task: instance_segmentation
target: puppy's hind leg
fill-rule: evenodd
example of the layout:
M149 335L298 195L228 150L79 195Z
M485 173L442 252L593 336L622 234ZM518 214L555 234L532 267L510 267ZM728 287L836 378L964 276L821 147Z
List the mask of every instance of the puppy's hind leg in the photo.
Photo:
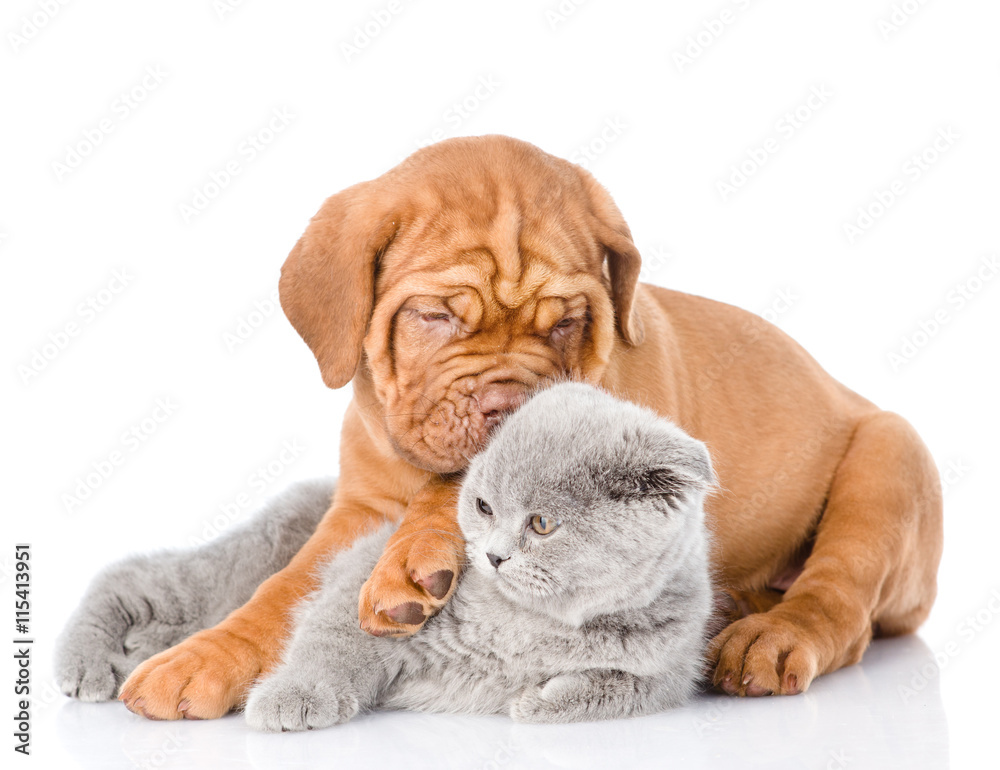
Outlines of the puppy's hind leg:
M314 530L327 509L335 485L331 479L298 483L265 505L251 520L201 547L131 557L111 566L95 578L57 641L55 663L57 683L66 695L88 701L114 700L121 684L138 664L199 630L215 624L248 599L261 582L285 566Z
M912 427L897 414L874 411L861 419L834 477L812 550L802 571L773 609L738 620L718 635L709 646L709 659L716 666L714 683L727 692L740 695L793 694L804 691L814 677L860 661L876 627L884 634L912 632L929 613L936 591L936 575L942 549L942 498L939 478L932 457Z

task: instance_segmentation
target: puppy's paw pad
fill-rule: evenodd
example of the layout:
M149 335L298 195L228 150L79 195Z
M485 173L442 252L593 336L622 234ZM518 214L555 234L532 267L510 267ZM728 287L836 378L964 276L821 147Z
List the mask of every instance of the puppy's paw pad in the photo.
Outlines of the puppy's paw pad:
M346 688L339 688L326 682L304 683L290 681L280 676L267 679L252 690L246 704L245 714L248 725L255 730L270 732L301 731L319 729L346 722L359 712L359 699Z
M454 572L451 570L438 570L423 578L416 575L416 573L411 574L411 579L416 583L422 586L434 599L441 600L445 598L451 589L454 578Z
M417 602L408 602L401 605L397 606L385 611L385 613L390 619L396 623L408 625L421 625L426 621L427 617L424 612L421 604Z

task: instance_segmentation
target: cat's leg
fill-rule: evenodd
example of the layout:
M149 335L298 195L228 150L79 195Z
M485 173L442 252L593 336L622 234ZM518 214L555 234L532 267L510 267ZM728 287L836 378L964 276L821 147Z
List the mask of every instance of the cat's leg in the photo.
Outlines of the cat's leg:
M694 691L692 677L685 675L640 676L622 671L603 669L592 669L586 671L559 675L542 684L525 688L511 706L511 716L515 721L537 723L560 723L616 719L656 713L683 704Z
M198 548L132 557L107 568L93 580L75 613L71 617L57 642L55 664L57 681L64 694L89 702L115 699L122 682L138 664L200 630L214 624L247 600L262 581L285 566L314 530L329 505L334 486L332 479L299 483L269 502L249 522Z
M246 722L254 729L271 732L319 729L347 721L358 713L375 707L382 689L395 675L393 646L406 643L368 635L358 625L356 596L378 559L393 528L389 526L357 541L352 548L335 556L325 568L321 587L299 607L292 636L286 646L281 663L250 691L245 707Z

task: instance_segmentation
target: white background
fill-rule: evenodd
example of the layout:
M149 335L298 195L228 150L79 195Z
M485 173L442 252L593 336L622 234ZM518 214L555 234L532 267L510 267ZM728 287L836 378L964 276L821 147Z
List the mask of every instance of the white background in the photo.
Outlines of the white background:
M515 767L543 760L567 767L631 756L633 764L786 762L797 767L874 766L910 753L909 765L973 767L995 722L987 662L1000 641L1000 567L995 556L1000 527L995 492L1000 281L981 261L998 255L1000 136L998 28L1000 6L987 0L796 2L519 2L236 3L15 2L1 13L0 263L2 270L4 536L2 605L13 606L13 542L32 543L35 708L32 764L153 766L236 763L248 751L262 767L280 759L369 761ZM203 724L147 724L119 707L72 704L51 691L53 639L96 570L131 551L188 544L226 527L293 480L336 472L339 425L350 391L327 391L306 347L269 301L284 257L326 195L378 174L433 137L505 133L586 164L615 196L647 261L647 280L765 313L806 347L837 379L914 422L947 477L945 550L938 603L919 638L874 648L863 665L820 680L805 697L752 702L705 697L682 712L620 724L534 731L497 720L386 714L311 736L250 736L239 717ZM116 450L122 462L82 503L69 502L80 482ZM137 444L121 436L153 414L159 398L177 406ZM259 476L288 440L299 445L297 456ZM749 176L728 195L719 188L744 161ZM212 185L231 160L240 165L227 184ZM750 158L766 145L773 150L759 168ZM944 150L932 149L940 131L953 137Z

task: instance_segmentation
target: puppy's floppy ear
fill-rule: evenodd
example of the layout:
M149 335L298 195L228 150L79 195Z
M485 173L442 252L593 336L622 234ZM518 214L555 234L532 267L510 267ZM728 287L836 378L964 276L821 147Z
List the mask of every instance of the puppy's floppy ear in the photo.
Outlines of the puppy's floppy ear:
M641 343L644 335L640 319L634 307L634 301L641 265L641 257L632 239L629 227L607 190L595 180L590 173L580 169L580 175L591 203L592 226L595 236L605 249L613 303L615 308L618 329L623 339L633 346Z
M392 241L399 222L379 200L369 181L349 188L327 199L285 261L279 283L281 305L287 317L315 355L327 387L339 388L351 380L361 359L363 342L373 310L376 267L379 257Z

